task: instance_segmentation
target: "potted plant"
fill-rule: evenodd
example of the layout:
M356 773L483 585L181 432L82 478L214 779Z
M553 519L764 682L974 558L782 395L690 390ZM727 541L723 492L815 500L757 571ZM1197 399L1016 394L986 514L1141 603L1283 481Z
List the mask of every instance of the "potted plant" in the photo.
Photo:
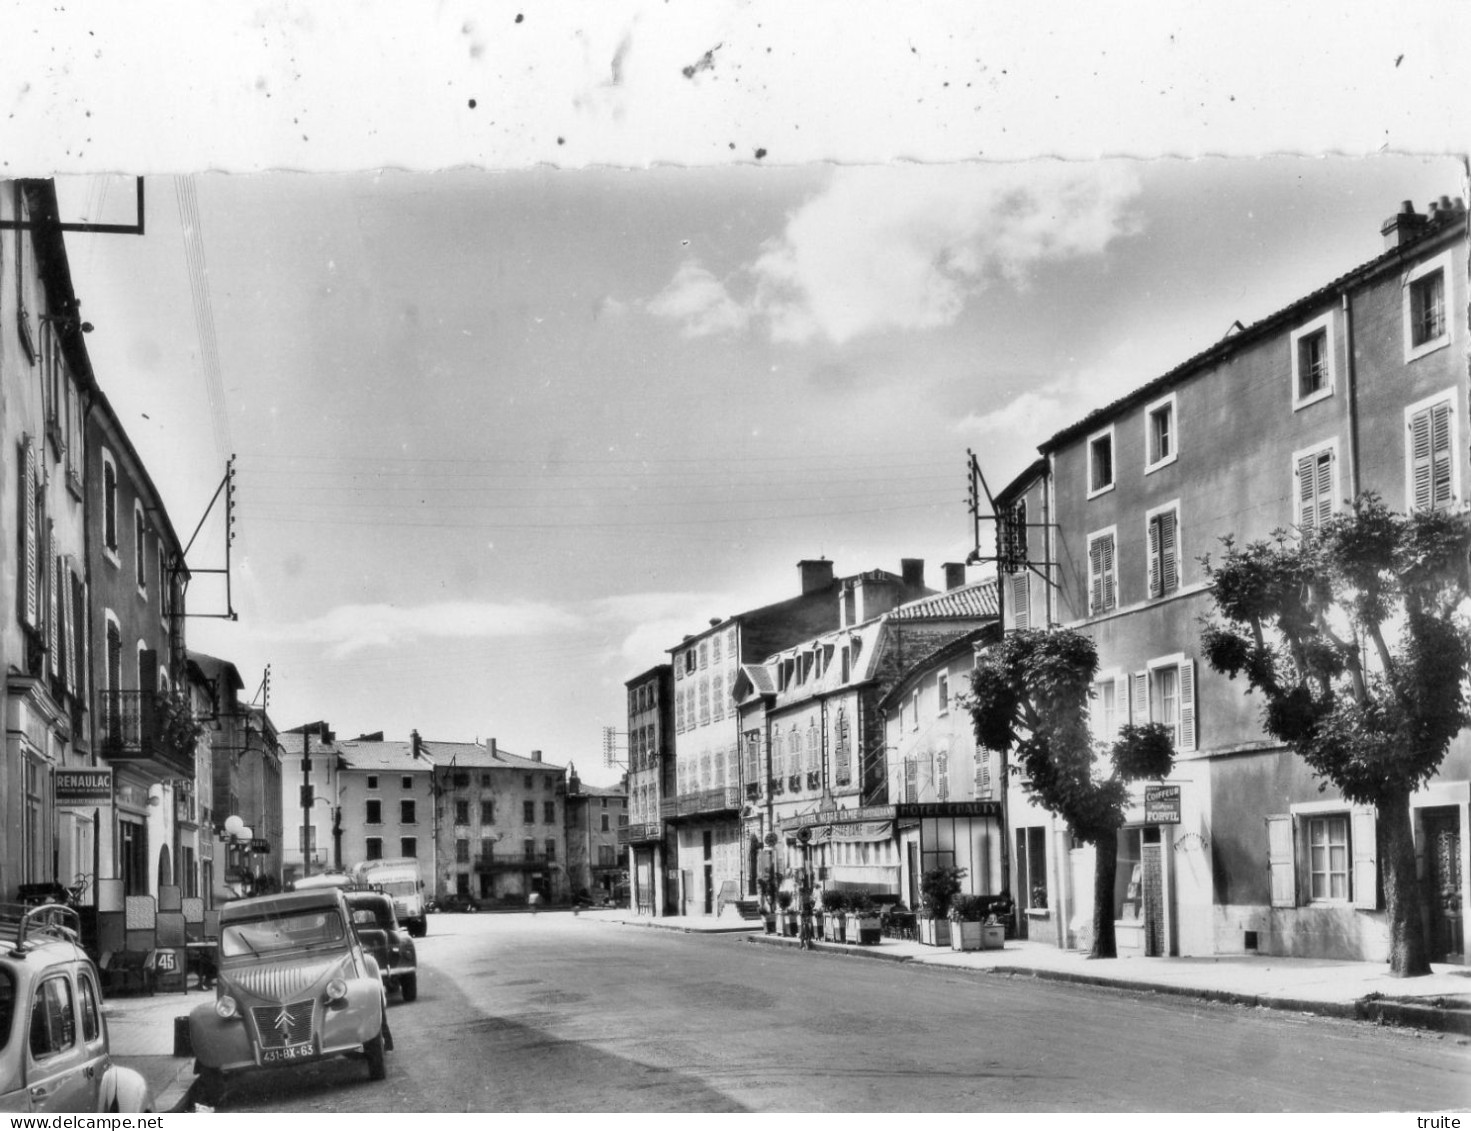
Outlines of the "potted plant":
M1004 949L1006 924L1013 914L1014 904L1009 895L1004 894L989 899L981 926L981 949Z
M758 877L758 893L760 901L764 930L766 934L774 934L776 930L776 915L775 884L773 879L768 874Z
M782 936L787 937L797 937L798 918L796 911L792 908L793 898L792 892L785 890L779 890L776 895L776 901L781 913L782 927Z
M824 890L822 897L823 913L823 929L824 937L833 942L846 942L845 932L844 912L848 905L847 893L834 889Z
M950 943L953 950L961 951L982 949L982 906L981 897L967 894L954 896L947 914L951 931Z
M950 925L947 917L952 899L960 890L960 881L967 871L962 868L941 866L925 871L921 878L921 905L917 919L917 930L921 944L936 946L950 946Z
M879 943L882 933L880 916L868 893L860 891L849 894L846 916L847 924L847 937L849 942L865 945L873 945Z

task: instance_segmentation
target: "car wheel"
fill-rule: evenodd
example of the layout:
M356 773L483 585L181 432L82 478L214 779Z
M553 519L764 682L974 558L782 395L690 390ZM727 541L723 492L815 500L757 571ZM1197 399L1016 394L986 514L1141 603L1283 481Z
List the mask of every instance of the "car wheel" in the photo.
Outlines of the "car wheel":
M218 1107L223 1101L227 1089L224 1074L217 1069L209 1068L200 1068L193 1089L192 1102L212 1107Z
M403 1002L413 1002L417 996L417 974L404 975L400 980L400 988Z
M381 1034L364 1045L364 1052L367 1060L369 1079L373 1081L383 1080L386 1076L386 1067L384 1039Z

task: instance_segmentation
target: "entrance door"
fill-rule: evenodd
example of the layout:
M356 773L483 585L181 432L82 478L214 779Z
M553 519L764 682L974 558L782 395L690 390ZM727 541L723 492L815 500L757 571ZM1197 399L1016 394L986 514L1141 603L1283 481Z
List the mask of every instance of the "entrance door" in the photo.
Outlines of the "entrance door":
M1463 962L1465 953L1462 913L1462 886L1459 812L1454 808L1424 810L1422 821L1425 839L1425 901L1429 910L1430 956L1433 961Z
M702 833L703 862L703 914L710 915L714 913L713 843L713 831L707 830Z
M907 901L911 911L917 912L920 906L919 899L919 852L917 843L910 841L907 845L907 876L908 884Z
M1162 956L1167 953L1165 941L1165 920L1162 853L1160 843L1142 845L1143 890L1142 895L1146 956Z

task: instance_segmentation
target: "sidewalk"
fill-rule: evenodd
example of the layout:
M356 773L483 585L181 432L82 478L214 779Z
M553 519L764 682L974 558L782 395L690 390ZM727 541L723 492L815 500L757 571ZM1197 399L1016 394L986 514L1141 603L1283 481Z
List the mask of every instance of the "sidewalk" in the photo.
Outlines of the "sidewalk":
M152 996L114 996L106 999L103 1009L109 1033L111 1054L116 1062L140 1072L148 1082L153 1092L157 1111L167 1112L178 1103L194 1080L193 1057L174 1057L174 1018L186 1016L197 1004L214 1001L215 990L190 989L187 993L158 993Z
M1436 963L1429 977L1397 980L1387 974L1384 964L1259 956L1088 959L1084 954L1026 940L1008 940L1002 950L959 952L886 937L877 945L861 946L816 941L815 950L852 957L903 962L987 974L1022 976L1192 997L1239 1004L1394 1024L1471 1036L1471 968ZM700 933L745 933L751 943L796 948L798 940L764 933L760 923L695 916L658 919L602 910L585 916L608 922Z

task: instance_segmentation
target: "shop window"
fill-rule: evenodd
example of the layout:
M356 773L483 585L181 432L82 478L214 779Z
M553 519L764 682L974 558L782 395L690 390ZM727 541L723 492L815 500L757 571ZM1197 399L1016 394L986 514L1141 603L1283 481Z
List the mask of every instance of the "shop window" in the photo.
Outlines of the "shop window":
M1016 868L1018 884L1018 903L1023 909L1044 910L1049 906L1049 887L1046 855L1047 831L1046 827L1036 826L1015 829L1016 847Z

